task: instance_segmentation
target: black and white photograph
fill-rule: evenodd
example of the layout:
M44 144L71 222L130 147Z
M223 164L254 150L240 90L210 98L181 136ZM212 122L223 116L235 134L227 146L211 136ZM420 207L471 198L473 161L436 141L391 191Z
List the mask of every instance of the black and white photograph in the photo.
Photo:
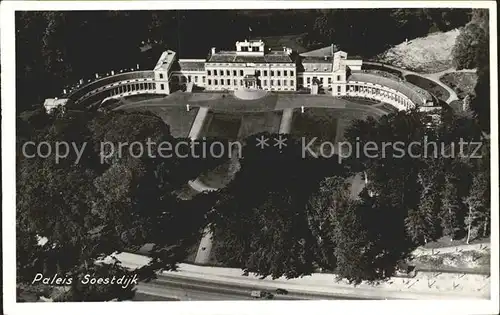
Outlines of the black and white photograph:
M1 6L3 308L5 314L82 314L126 311L177 314L383 313L408 314L495 314L499 312L498 235L498 116L497 13L494 1L378 1L85 1L4 1Z

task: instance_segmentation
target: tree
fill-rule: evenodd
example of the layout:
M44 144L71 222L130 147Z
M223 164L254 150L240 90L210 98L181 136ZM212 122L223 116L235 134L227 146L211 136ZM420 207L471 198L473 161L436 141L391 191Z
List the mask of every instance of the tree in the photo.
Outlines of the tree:
M458 36L452 51L454 64L457 69L471 69L479 67L488 54L489 44L488 36L484 29L475 23L468 23L462 30Z
M441 199L440 192L442 188L443 172L442 161L429 160L428 168L422 170L418 178L418 183L422 186L420 202L417 208L410 210L405 221L407 231L412 240L419 245L425 244L431 241L435 240L441 236L440 223L438 219L441 206Z
M417 182L418 172L423 165L423 161L417 157L424 152L422 147L413 148L410 155L408 147L413 142L422 142L424 135L428 134L423 121L423 115L417 111L401 112L384 116L377 120L370 118L363 121L359 120L354 122L345 132L346 139L352 144L359 144L360 152L347 161L354 171L367 173L369 180L368 189L374 193L380 195L391 208L400 208L398 212L404 218L408 210L417 207L420 197L419 186ZM403 144L402 150L393 145L398 142ZM370 151L363 149L369 147L376 148Z
M335 246L332 235L334 226L332 220L333 213L336 211L336 206L340 205L342 201L345 201L349 196L349 185L343 177L338 176L324 178L320 183L318 191L312 194L307 205L307 215L309 228L316 242L316 262L321 268L332 271L336 269Z
M63 116L56 118L46 129L46 133L36 132L28 133L29 140L46 141L51 144L64 141L80 148L87 144L78 163L75 152L59 163L50 158L20 156L17 171L17 236L28 240L19 252L18 269L19 281L29 282L35 266L49 274L69 275L75 279L75 283L64 293L56 298L70 301L89 300L129 299L133 293L133 288L122 289L118 286L84 287L77 284L79 279L86 273L125 275L129 274L116 264L95 266L95 261L116 252L138 249L146 244L154 243L151 253L152 263L141 272L148 276L158 269L175 269L177 263L186 258L188 250L199 240L213 196L202 194L190 200L179 200L174 189L179 185L170 181L169 170L178 163L125 153L121 156L116 152L100 163L99 143L104 141L129 143L150 138L156 140L169 139L168 129L159 118L150 115L118 113L112 112L105 115L88 113L78 114L69 112ZM48 240L44 246L35 245L36 237L43 237Z
M357 284L364 280L371 281L382 279L385 275L383 270L379 268L378 262L376 241L371 234L370 229L366 224L366 211L372 210L360 201L344 200L343 204L337 205L332 213L332 223L333 227L332 240L335 245L334 251L337 264L335 271L339 278L346 278L349 282Z
M488 231L488 223L490 219L491 204L490 189L490 176L489 167L482 168L474 173L471 187L468 196L464 198L464 204L468 207L467 216L465 220L465 223L467 227L467 237L466 241L467 245L471 239L471 232L472 228L477 227L483 230L482 236L485 237Z
M238 267L248 272L253 272L264 277L269 276L276 278L283 276L291 278L307 275L314 271L316 241L309 228L309 221L306 206L310 196L324 176L340 166L328 161L323 161L302 158L299 141L287 137L287 147L280 150L276 147L258 148L255 140L259 135L247 138L240 170L230 184L219 193L218 201L211 216L212 227L215 241L219 243L216 252L216 259L233 267ZM279 135L260 134L270 139Z
M445 182L444 190L442 194L443 205L441 214L442 226L444 234L449 236L452 240L461 238L463 236L464 214L465 210L459 192L457 185L456 179L455 179L448 175Z
M478 71L478 79L474 91L474 95L471 101L471 106L470 106L474 113L479 125L484 132L488 134L490 131L490 87L489 68L481 67Z

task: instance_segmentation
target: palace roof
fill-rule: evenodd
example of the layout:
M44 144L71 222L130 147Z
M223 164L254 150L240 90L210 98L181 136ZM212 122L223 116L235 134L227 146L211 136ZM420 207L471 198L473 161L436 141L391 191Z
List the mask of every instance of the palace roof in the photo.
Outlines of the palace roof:
M207 62L212 63L293 63L293 61L290 57L286 52L278 51L272 51L260 56L258 55L253 56L251 55L243 55L239 54L235 51L220 51L210 56Z

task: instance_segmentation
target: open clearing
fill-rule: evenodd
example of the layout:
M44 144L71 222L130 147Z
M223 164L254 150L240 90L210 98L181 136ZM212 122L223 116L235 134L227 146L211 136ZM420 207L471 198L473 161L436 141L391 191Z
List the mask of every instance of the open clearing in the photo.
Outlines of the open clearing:
M241 115L238 115L226 113L220 113L208 112L206 120L201 132L201 136L208 138L219 138L231 140L236 140L238 135L239 130L241 123Z
M282 114L282 111L252 112L218 112L210 111L209 113L202 132L202 136L209 137L215 137L233 140L242 140L250 135L262 132L278 133Z
M295 110L291 133L293 135L301 137L317 137L326 141L331 141L335 143L343 140L344 131L354 120L361 119L366 119L370 114L362 110L352 109L324 108L306 108L303 115L299 109Z
M131 112L134 111L148 111L153 113L161 118L165 123L169 125L171 136L178 138L183 138L188 137L190 129L198 111L198 108L193 108L189 111L182 107L169 107L147 106L142 106L138 107L130 107L124 110Z
M270 111L266 112L233 113L209 112L208 116L201 135L208 138L211 137L242 141L249 136L262 132L278 133L281 119L282 111ZM239 169L238 151L234 151L231 158L214 169L199 176L200 181L211 187L217 188L221 188L228 184Z
M432 33L425 37L417 38L400 44L389 49L385 52L376 57L378 61L418 72L429 73L439 72L451 68L452 64L451 52L460 29L456 29L444 33L440 32Z
M470 72L451 72L453 73L448 73L444 75L440 78L440 81L452 88L457 94L460 99L464 98L469 94L474 94L474 89L477 82L477 74Z
M291 134L295 136L305 137L309 139L316 137L322 140L327 141L335 142L335 138L337 133L338 118L335 112L327 108L307 108L302 114L300 110L295 110L293 118Z

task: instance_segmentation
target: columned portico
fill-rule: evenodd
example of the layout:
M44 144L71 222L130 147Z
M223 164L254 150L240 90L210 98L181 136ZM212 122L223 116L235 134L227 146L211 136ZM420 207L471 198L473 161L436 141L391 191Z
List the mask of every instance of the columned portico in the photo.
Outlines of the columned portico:
M243 79L244 83L244 87L247 88L259 88L258 83L258 81L255 75L245 75L245 76Z

